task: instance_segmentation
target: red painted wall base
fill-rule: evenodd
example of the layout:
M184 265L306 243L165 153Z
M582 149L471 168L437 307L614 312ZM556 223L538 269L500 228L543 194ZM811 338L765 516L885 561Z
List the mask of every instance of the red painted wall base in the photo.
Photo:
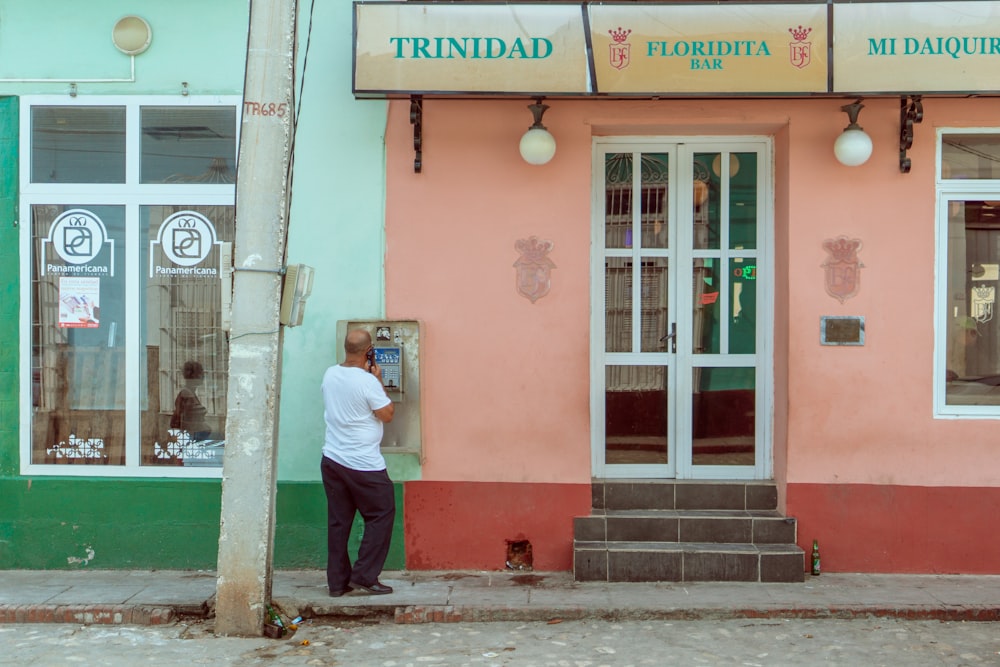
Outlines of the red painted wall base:
M997 509L1000 505L1000 487L931 487L867 485L788 484L786 513L798 519L798 544L809 553L814 539L818 540L823 572L1000 574L1000 532L997 528Z
M460 569L505 570L508 540L531 542L534 570L545 571L568 571L572 569L573 517L590 515L591 506L591 484L493 483L415 481L404 484L406 567L412 570L445 570Z

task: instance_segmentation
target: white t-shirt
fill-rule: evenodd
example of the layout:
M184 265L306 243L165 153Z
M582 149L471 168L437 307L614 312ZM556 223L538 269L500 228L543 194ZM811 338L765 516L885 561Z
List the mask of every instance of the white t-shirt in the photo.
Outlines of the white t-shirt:
M356 470L366 471L383 470L387 466L379 448L383 434L383 424L372 412L392 403L381 384L375 376L361 368L336 365L326 369L321 386L324 402L324 417L326 426L323 455L344 466Z

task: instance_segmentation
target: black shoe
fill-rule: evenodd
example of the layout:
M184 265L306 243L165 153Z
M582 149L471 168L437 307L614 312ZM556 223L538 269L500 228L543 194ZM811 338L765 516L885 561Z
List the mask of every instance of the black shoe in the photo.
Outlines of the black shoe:
M350 586L342 590L336 591L330 591L329 594L330 597L340 597L352 591L352 587Z
M385 585L377 581L370 585L363 585L353 581L350 584L351 588L366 592L373 595L384 595L393 593L393 588Z

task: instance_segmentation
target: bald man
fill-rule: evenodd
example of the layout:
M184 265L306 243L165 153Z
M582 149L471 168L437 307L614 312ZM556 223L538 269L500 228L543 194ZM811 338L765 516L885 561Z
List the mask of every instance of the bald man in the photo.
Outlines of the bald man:
M374 361L372 341L369 331L355 328L347 333L344 344L346 358L342 364L329 367L323 376L322 391L326 426L321 471L328 502L328 552L327 577L330 596L339 597L352 590L377 595L393 593L393 589L378 580L388 554L395 514L395 494L380 448L384 424L392 420L395 409L382 384L382 370ZM356 511L364 519L364 532L357 559L352 568L348 552L348 542Z

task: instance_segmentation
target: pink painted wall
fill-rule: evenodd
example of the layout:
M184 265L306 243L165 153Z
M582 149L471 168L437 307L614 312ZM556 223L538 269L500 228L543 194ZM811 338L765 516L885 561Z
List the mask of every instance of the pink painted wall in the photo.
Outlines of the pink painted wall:
M590 482L589 379L590 144L588 140L562 142L553 169L530 167L519 158L518 141L532 121L524 102L464 102L425 100L423 115L423 173L413 174L412 130L408 118L408 103L394 103L390 111L388 136L386 254L387 314L389 318L412 317L424 320L421 356L424 460L421 478L428 480L540 482ZM534 235L554 242L551 292L533 304L515 291L515 241Z
M1000 100L924 100L925 121L915 127L911 174L898 173L899 98L867 99L859 121L874 139L875 151L867 165L845 168L832 157L832 142L847 123L841 100L595 101L552 100L544 121L559 143L556 157L548 166L530 167L517 154L518 139L531 123L526 100L425 100L423 118L423 173L414 174L409 102L391 102L387 130L386 295L387 317L423 319L424 480L585 483L590 479L589 390L591 143L594 134L761 134L775 136L776 336L776 478L792 483L948 486L1000 486L1000 468L994 464L996 422L932 419L932 393L935 126L995 124L1000 116ZM842 234L863 240L861 292L843 305L824 292L823 240ZM533 304L515 291L515 242L532 234L554 242L551 292ZM821 315L864 315L868 342L861 348L819 346Z
M830 102L796 103L790 147L789 222L789 365L788 481L933 486L1000 486L1000 466L995 465L997 421L933 419L932 410L932 358L934 342L934 266L935 256L934 177L936 128L942 126L995 125L1000 115L998 100L924 100L924 122L915 126L911 174L898 172L899 99L867 100L859 121L876 143L872 158L859 168L842 167L831 158ZM863 240L861 293L841 304L824 292L822 240L842 234ZM820 315L865 315L867 341L864 347L844 348L817 345Z

